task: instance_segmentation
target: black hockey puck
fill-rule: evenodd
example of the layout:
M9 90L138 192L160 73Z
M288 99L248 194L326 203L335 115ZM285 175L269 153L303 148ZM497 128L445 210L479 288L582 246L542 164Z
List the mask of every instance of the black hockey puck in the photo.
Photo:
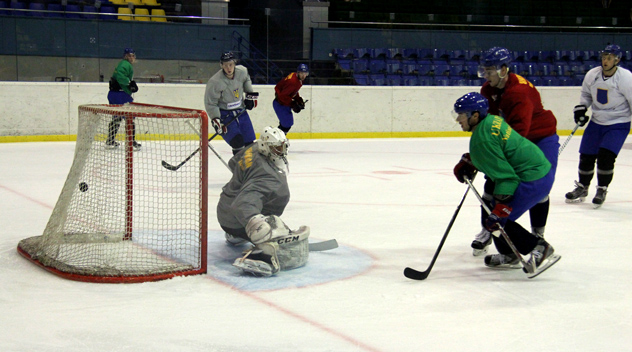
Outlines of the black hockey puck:
M88 190L88 186L87 183L83 182L82 182L80 183L79 184L79 188L81 192L86 192Z

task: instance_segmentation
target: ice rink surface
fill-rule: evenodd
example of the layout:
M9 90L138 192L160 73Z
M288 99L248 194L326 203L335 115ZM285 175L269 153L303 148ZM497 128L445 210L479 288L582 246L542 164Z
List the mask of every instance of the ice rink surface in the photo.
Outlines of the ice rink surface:
M632 143L629 139L617 160L614 177L604 207L594 210L591 203L596 181L591 186L587 204L564 204L564 194L573 189L577 171L580 136L575 136L561 154L545 237L562 257L561 262L531 281L519 270L494 270L484 267L482 257L472 257L470 243L479 229L479 202L469 193L430 276L424 281L411 281L401 274L406 266L425 271L467 187L455 180L451 170L467 147L469 138L380 139L362 140L291 140L289 180L292 198L282 218L290 227L311 226L311 242L335 238L342 247L328 252L312 253L307 266L266 279L243 276L230 265L235 255L225 246L214 211L221 188L231 174L213 154L209 154L209 274L140 284L97 284L64 280L28 262L15 251L19 240L42 234L70 168L74 151L74 142L0 144L0 200L0 351L418 351L631 351L632 339L632 267L628 261L632 256L632 188L629 181L632 170ZM226 160L231 156L228 146L220 140L212 144ZM479 176L473 184L482 192L483 178ZM530 229L527 214L518 221Z

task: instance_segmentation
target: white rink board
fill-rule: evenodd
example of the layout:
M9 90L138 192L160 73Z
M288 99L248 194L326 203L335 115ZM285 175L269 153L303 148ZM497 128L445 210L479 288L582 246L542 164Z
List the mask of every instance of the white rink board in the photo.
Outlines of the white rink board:
M292 132L299 133L430 132L460 131L458 125L452 122L450 113L455 100L467 92L478 91L481 87L398 87L330 86L303 86L299 94L309 101L301 114L294 114L295 122ZM108 83L82 83L62 82L50 83L28 82L0 82L0 105L3 109L0 119L0 136L63 135L75 135L77 126L77 107L83 104L107 104ZM135 102L200 109L204 109L205 84L146 84L139 84L139 92L134 94ZM573 128L572 109L579 102L580 87L539 87L545 108L553 111L558 119L558 130L569 130ZM255 89L260 92L258 107L249 113L257 132L269 125L278 126L278 121L273 109L274 85L256 85Z

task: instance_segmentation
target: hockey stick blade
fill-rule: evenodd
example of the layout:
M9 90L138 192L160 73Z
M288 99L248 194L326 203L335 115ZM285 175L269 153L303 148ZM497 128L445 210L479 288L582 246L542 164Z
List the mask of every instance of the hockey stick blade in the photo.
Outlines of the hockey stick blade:
M162 162L162 166L167 169L173 171L175 171L179 169L180 165L175 166L170 164L163 160Z
M404 276L410 279L417 280L423 280L427 278L428 276L430 271L428 270L422 272L416 270L409 267L404 268Z
M309 251L324 251L333 249L338 248L338 244L336 240L335 239L331 239L331 240L324 241L316 243L310 243L309 246Z

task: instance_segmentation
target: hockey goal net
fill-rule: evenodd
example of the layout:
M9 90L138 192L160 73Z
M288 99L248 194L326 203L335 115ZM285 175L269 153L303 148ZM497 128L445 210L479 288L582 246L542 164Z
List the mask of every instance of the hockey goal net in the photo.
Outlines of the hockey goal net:
M123 105L83 105L79 107L77 139L73 163L61 193L43 234L19 241L18 252L31 261L56 274L72 280L96 282L139 282L160 280L183 275L206 273L208 119L205 111L132 103ZM111 123L115 119L121 122L116 139L119 146L114 148L105 144ZM178 163L191 156L176 172L166 169L161 162ZM143 146L137 151L133 147L134 138Z

